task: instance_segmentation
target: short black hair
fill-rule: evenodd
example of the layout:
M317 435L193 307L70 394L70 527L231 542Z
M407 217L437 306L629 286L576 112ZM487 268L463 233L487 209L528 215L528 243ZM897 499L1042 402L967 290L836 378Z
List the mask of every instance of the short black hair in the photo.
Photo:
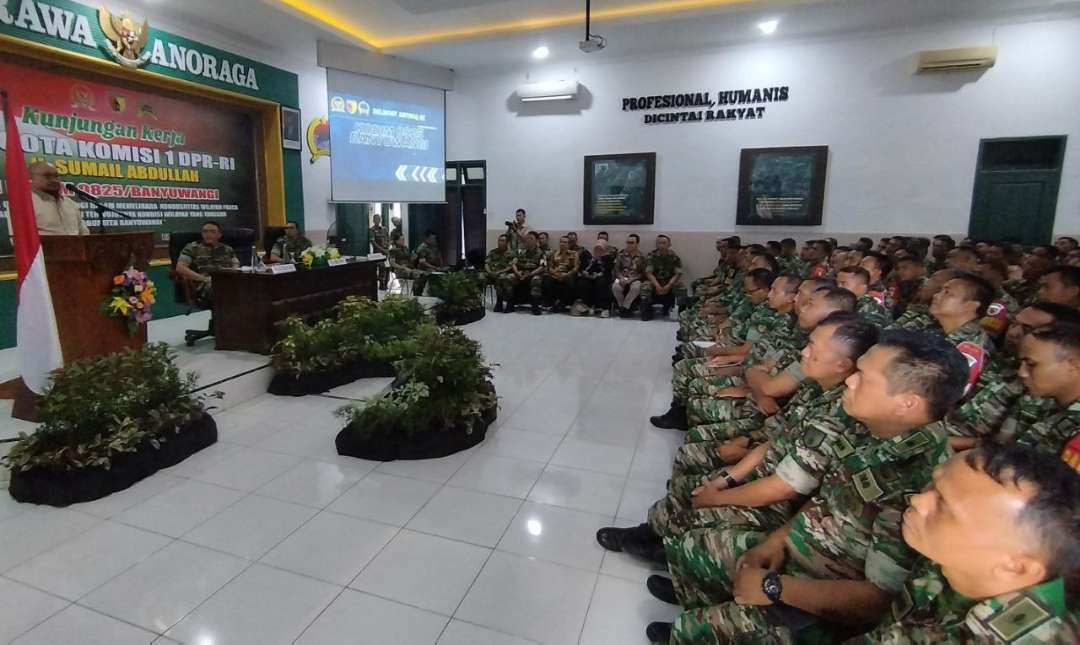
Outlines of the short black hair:
M892 271L893 265L892 259L882 253L874 251L869 251L864 254L864 258L873 258L878 269L882 277L887 276Z
M964 458L969 466L986 474L999 484L1018 486L1024 483L1036 489L1017 516L1018 522L1035 536L1047 557L1047 578L1075 575L1080 567L1080 506L1075 501L1080 498L1080 475L1056 454L1014 443L1004 444L983 441L980 446L966 453Z
M827 254L831 254L832 250L832 245L826 240L815 240L808 243L813 247L816 247L823 251Z
M902 391L914 394L925 400L931 420L940 420L964 395L969 375L968 361L953 344L941 336L927 333L895 329L882 332L877 345L898 350L897 354L886 369L890 392Z
M776 279L784 278L784 292L790 294L796 294L801 284L801 280L799 276L787 273L783 273L776 276Z
M426 238L428 237L435 236L436 232L432 229L427 229L424 234L425 239Z
M746 274L746 279L750 279L755 288L768 290L775 279L776 274L768 269L759 268L751 271Z
M752 243L744 247L752 253L766 253L767 249L764 245L757 243Z
M665 234L658 234L656 239L658 240L662 238L667 239L670 243L670 237Z
M864 251L872 249L874 245L872 238L866 237L861 237L857 240L863 247Z
M950 250L956 247L956 243L954 239L950 236L942 234L938 234L940 235L935 235L933 239L939 241Z
M837 329L833 333L832 338L844 346L849 359L855 361L878 342L880 331L877 326L863 319L857 313L840 310L831 313L819 322L817 326L828 325L837 325Z
M1033 248L1033 253L1038 250L1045 250L1047 254L1050 258L1056 259L1058 255L1058 251L1056 246L1050 245L1038 245Z
M1043 274L1044 276L1054 274L1058 274L1061 282L1067 287L1080 287L1080 267L1068 265L1059 265L1051 268Z
M990 282L980 276L964 271L960 271L950 280L958 280L965 283L968 288L971 299L976 301L980 304L976 310L976 315L981 318L985 315L990 305L993 301L996 295L996 289Z
M774 240L771 240L766 244L770 251L777 253L782 252L782 247L780 243Z
M1080 353L1080 325L1057 320L1049 325L1037 328L1031 331L1030 336L1042 341L1051 343L1067 353L1074 354Z
M567 237L571 236L578 237L578 235L576 231L568 231L566 235Z
M563 235L559 237L559 239L560 241L564 239L566 239L568 242L569 240L569 236L567 235Z
M497 239L501 240L504 239L509 240L509 239L508 235L504 234L500 234Z
M1070 251L1071 250L1080 247L1080 243L1076 238L1069 236L1062 236L1058 238L1058 241L1064 241L1068 242L1071 247Z
M833 285L828 285L816 289L814 293L825 292L824 297L827 303L840 311L854 312L856 308L857 300L854 294L849 290Z
M627 239L633 238L636 242L640 242L640 238L638 234L634 233L632 233L627 236Z
M533 231L528 231L526 234L527 237L531 237L537 239L538 239L539 236L537 232Z
M837 273L849 273L854 275L869 287L870 281L870 274L865 268L855 266L857 267L845 267L840 269Z
M741 248L741 237L737 235L733 236L724 239L729 245L733 245L735 249Z
M542 232L538 232L538 236L548 236L550 239L550 235L549 233L545 231L540 231Z
M524 215L526 214L526 210L522 208L519 208L515 210L515 215L518 213L520 213Z
M609 235L607 231L601 231L597 233L598 238L601 236L603 236L608 239Z
M780 240L781 248L789 248L793 249L797 246L796 242L793 238L787 237L789 238L784 238Z
M1055 322L1063 322L1074 325L1080 325L1080 310L1062 304L1045 301L1036 301L1027 306L1037 309L1053 317Z
M202 226L204 227L207 225L211 225L215 227L221 232L222 228L220 224L216 221L212 220L209 220L204 222Z

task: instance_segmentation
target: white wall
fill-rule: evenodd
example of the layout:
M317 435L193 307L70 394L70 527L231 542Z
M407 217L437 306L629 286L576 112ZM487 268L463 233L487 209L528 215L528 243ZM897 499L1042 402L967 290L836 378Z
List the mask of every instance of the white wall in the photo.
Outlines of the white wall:
M1080 232L1080 81L1075 65L1080 59L1080 20L990 26L968 26L932 31L867 35L812 42L768 44L606 61L602 51L574 69L553 65L457 78L456 89L448 94L448 159L487 159L489 229L499 229L517 206L528 209L532 226L555 230L582 230L583 156L591 154L657 151L656 231L733 231L740 148L828 144L831 153L822 227L794 229L794 233L961 233L967 230L978 145L981 138L1065 134L1070 136L1054 228L1057 233ZM622 112L621 97L666 93L760 87L790 85L790 101L768 105L764 120L644 126L641 112ZM913 76L913 54L920 50L993 43L1000 47L997 66L985 72ZM566 78L578 78L588 91L571 113L528 114L509 98L519 83ZM741 233L777 234L778 229L739 226ZM550 102L528 110L566 110L568 106Z

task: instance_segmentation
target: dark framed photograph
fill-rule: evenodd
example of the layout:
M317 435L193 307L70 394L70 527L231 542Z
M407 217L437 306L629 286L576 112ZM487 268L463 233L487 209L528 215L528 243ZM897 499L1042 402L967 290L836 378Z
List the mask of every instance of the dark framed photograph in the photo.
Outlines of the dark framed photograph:
M585 225L651 225L654 220L656 153L630 153L621 154L586 156L584 166L584 202L583 217Z
M828 146L793 147L746 149L741 150L736 225L816 226L821 224L823 209L828 157Z
M301 123L301 112L297 109L281 106L282 145L284 149L302 150L303 134L303 129Z

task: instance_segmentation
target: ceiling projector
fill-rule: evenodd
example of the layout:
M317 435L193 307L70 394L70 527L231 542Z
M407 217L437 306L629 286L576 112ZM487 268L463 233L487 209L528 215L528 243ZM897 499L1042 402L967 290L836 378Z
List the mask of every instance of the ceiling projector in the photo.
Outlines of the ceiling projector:
M602 36L591 34L584 40L579 42L579 49L585 53L591 53L599 51L606 47L606 39Z

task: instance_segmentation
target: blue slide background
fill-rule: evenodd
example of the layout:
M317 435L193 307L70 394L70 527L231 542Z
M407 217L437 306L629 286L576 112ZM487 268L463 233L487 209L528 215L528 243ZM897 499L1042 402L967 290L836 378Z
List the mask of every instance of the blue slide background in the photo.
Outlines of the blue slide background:
M445 158L445 93L441 90L328 69L328 110L330 127L332 200L339 201L382 202L441 202L445 200L444 176ZM422 116L422 120L378 113L388 111ZM420 141L426 141L427 149L420 149Z

